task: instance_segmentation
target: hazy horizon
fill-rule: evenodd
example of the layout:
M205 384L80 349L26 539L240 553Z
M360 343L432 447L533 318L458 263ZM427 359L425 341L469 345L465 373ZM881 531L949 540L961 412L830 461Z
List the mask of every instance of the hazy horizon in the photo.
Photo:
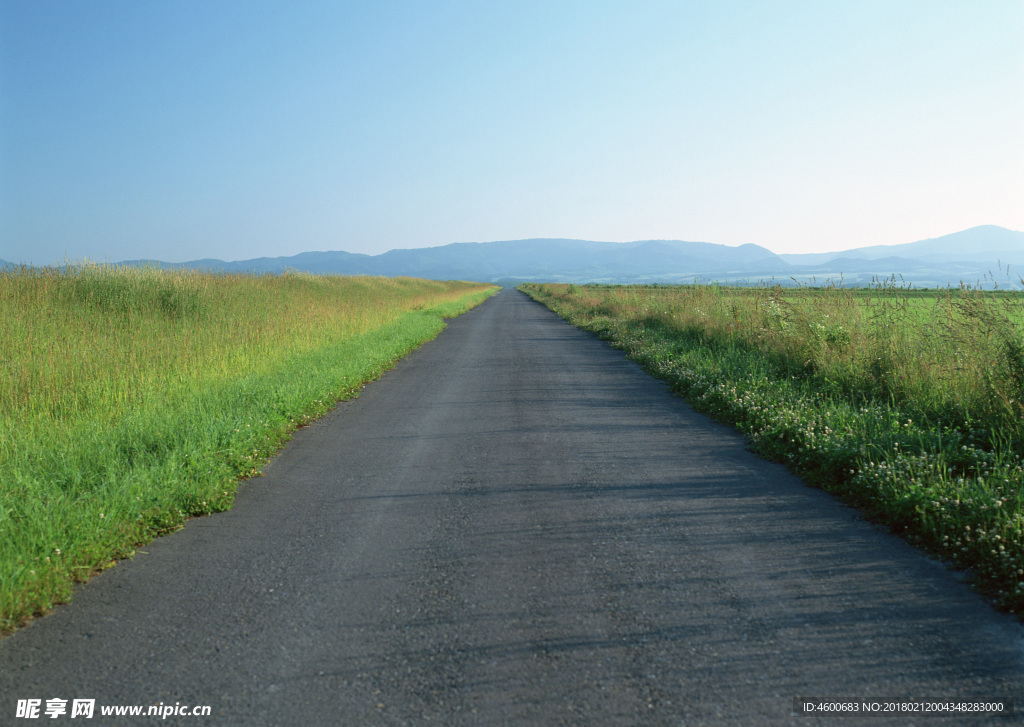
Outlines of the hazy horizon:
M283 255L266 255L227 259L211 257L174 260L155 258L125 258L120 260L88 258L66 258L53 264L78 264L82 263L101 264L136 263L148 261L172 264L192 263L204 260L215 260L221 263L232 264L264 259L271 260L287 259L301 255L364 254L375 258L389 252L400 253L430 249L437 250L454 245L478 245L528 243L542 241L605 245L634 245L638 243L662 242L689 245L720 245L711 241L690 241L662 239L619 241L597 240L585 240L581 238L525 238L516 240L466 241L433 246L392 248L378 253L354 253L343 249L303 250ZM993 251L994 257L986 262L998 262L1008 249L1005 232L1024 239L1024 232L991 225L981 225L934 238L895 243L917 249L895 249L891 256L904 257L916 263L916 258L923 252L916 244L936 241L940 247L933 247L924 253L927 257L937 254L949 256L951 243L958 250L967 245L961 261L977 261L978 255ZM821 262L820 257L851 252L858 259L866 253L869 260L889 256L888 252L878 252L894 245L871 245L861 247L805 253L780 253L768 250L799 265L815 265ZM1020 246L1018 261L1024 260L1024 241L1014 242ZM24 260L15 259L5 261L16 264L41 265ZM559 246L553 245L551 250L557 254ZM734 250L743 246L724 246ZM416 274L402 271L401 275ZM798 258L809 258L802 262Z
M324 250L371 254L464 242L549 238L625 241L665 239L760 245L780 255L918 242L986 224L1024 231L1024 3L883 2L831 3L522 2L511 6L385 2L349 7L322 0L286 5L268 2L85 3L55 0L45 3L0 3L0 259L43 265L70 259L238 260Z

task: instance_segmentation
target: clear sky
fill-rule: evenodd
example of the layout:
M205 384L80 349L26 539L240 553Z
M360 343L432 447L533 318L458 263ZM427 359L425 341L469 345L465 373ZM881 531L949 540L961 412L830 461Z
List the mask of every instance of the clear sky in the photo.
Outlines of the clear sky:
M459 242L552 236L617 241L659 238L761 244L776 252L807 252L909 242L989 223L1024 231L1024 0L737 1L393 0L0 0L0 258L38 264L75 260L246 258L331 249L370 253Z

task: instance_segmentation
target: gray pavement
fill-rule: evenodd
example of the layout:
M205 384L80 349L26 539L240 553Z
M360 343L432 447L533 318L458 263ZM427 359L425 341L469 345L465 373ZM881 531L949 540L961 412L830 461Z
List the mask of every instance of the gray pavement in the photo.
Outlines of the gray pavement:
M545 725L1006 724L1024 721L1016 714L995 719L964 714L794 715L794 698L863 704L1019 700L1024 694L1024 632L1015 620L996 613L954 574L790 474L746 451L742 437L696 413L617 352L510 289L463 316L354 399L307 428L258 477L242 486L233 511L195 520L77 590L73 602L0 642L0 723L287 725ZM39 698L96 699L94 718L18 719L17 700ZM211 717L101 717L100 705L151 705L210 705Z

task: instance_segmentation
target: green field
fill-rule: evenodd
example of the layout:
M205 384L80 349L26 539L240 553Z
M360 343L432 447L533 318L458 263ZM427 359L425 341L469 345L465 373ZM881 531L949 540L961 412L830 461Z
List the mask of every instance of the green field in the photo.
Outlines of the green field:
M179 527L186 518L229 508L240 477L253 476L296 427L322 414L392 366L402 356L442 331L444 321L485 300L497 287L472 283L358 277L221 275L93 266L68 270L27 268L0 273L0 632L70 597L71 587L158 534Z
M977 587L1008 612L1024 613L1024 308L1024 293L971 289L919 291L888 283L862 290L833 287L614 286L524 285L522 289L574 324L604 336L666 381L697 408L743 430L756 452L789 465L807 481L835 493L914 542L959 567L969 568Z

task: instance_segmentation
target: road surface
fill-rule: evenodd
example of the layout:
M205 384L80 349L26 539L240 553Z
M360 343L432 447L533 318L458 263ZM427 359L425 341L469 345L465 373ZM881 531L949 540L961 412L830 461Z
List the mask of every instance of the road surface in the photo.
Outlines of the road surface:
M1017 714L997 719L955 715L842 717L794 714L794 698L864 704L1022 700L1024 641L1019 623L995 612L954 574L777 466L746 451L742 437L696 413L619 353L511 289L466 314L351 401L302 431L259 477L242 486L233 511L195 520L77 590L73 602L0 642L0 724L31 724L15 717L18 700L74 699L95 699L95 725L102 705L209 706L210 717L114 718L116 724L312 725L469 724L545 725L1004 724L1022 721Z

